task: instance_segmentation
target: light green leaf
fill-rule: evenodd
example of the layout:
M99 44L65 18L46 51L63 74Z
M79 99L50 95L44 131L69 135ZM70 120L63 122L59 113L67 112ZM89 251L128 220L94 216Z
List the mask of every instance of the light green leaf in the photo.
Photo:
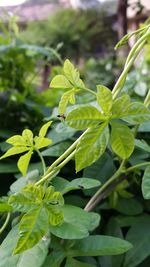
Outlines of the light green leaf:
M19 229L19 238L16 247L14 251L14 254L17 254L29 249L33 247L41 240L43 236L47 234L48 228L48 215L46 210L41 206L43 205L39 205L39 207L34 209L33 211L33 209L25 214L22 218L20 222Z
M107 126L107 122L96 127L92 128L86 133L83 136L77 146L76 151L75 157L76 169L77 172L86 167L91 165L93 163L105 152L108 141L109 135L109 131Z
M30 151L25 154L19 158L17 165L19 169L23 176L25 176L27 172L28 167L33 151L32 147L30 150Z
M103 115L98 109L92 106L86 106L82 107L75 109L69 113L66 119L66 122L68 125L69 126L76 129L83 130L89 127L93 127L96 126L102 122L107 120L108 118L108 117Z
M51 143L52 145L52 140L51 139L40 136L35 136L37 137L34 137L35 146L38 150L39 149L49 146Z
M2 159L10 156L19 154L29 150L29 148L27 147L21 146L23 147L19 146L21 147L13 147L8 150L4 155L0 157L0 159Z
M50 242L50 238L48 237L42 240L35 246L31 249L20 254L14 255L13 254L13 250L16 244L18 236L18 227L14 227L9 233L4 240L0 247L0 267L26 267L34 267L34 266L38 267L42 267L46 256L48 253L48 247Z
M11 196L10 197L8 203L12 206L15 211L27 212L32 209L36 208L41 203L42 202L38 200L40 199L35 198L37 197L33 195L33 198L31 194L30 198L29 195L21 193L16 193L18 194L15 194Z
M12 208L8 203L4 202L0 202L0 213L3 212L8 212L12 211Z
M14 146L26 146L26 143L23 137L24 136L19 135L15 135L6 140L6 142Z
M48 122L42 126L39 132L39 137L45 137L47 133L48 129L52 123L52 121L50 121Z
M113 101L112 100L112 92L106 87L102 85L97 85L97 101L100 106L105 114L109 114L111 110Z
M79 82L80 78L79 73L74 67L72 63L67 59L68 60L65 60L64 66L63 71L64 69L64 73L66 77L73 85L77 85Z
M22 135L25 141L26 141L26 145L31 146L33 146L33 134L31 130L27 129L25 129L22 133Z
M77 240L75 244L72 248L72 251L69 251L69 255L72 256L93 256L112 255L116 255L121 254L127 251L132 248L132 244L127 241L123 240L119 238L109 236L97 235L92 235L94 236L90 236L82 240L78 241Z
M98 214L91 212L89 213L85 211L80 208L74 206L68 205L66 205L61 208L61 209L64 215L64 222L59 226L50 226L50 232L59 237L65 239L81 239L89 235L88 231L91 231L95 229L99 224L99 222L100 218Z
M125 94L123 94L123 95L115 100L114 101L112 107L112 113L113 117L117 117L119 118L121 114L126 113L127 113L127 112L129 108L130 103L130 99L129 95Z
M66 264L65 267L95 267L95 265L90 264L78 261L72 258L67 258Z
M75 104L75 91L76 90L72 89L68 91L63 94L59 103L59 109L58 107L59 114L64 114L66 110L68 103Z
M130 104L128 108L128 111L124 113L120 114L120 118L129 123L134 125L135 124L140 124L149 120L150 120L150 112L144 105L144 104L138 102L134 102Z
M50 225L54 226L55 227L62 224L64 220L64 215L62 211L58 209L60 208L58 208L56 204L56 207L51 205L46 205L46 208L48 212L48 216Z
M143 176L142 181L142 193L144 198L146 199L150 199L150 164L146 169Z
M72 88L72 85L64 75L56 75L52 80L50 84L50 88L61 89L68 89Z
M115 122L112 122L111 124L112 128L111 135L111 143L113 151L119 156L123 159L129 158L132 153L134 149L134 136L130 129L126 125Z
M135 146L145 151L150 153L150 147L146 142L145 140L141 140L135 139Z

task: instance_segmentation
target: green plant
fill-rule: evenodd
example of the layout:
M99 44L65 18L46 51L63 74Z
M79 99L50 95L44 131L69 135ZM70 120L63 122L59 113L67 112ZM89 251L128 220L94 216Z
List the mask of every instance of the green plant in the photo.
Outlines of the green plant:
M149 24L133 34L140 34L138 41L133 47L128 55L124 69L112 91L102 85L97 85L97 93L86 87L79 74L69 60L64 61L63 74L55 76L51 82L51 88L62 88L67 90L62 96L59 105L59 116L66 130L68 126L80 131L85 130L65 152L52 163L50 167L46 167L43 156L40 149L49 145L52 141L45 137L51 122L46 123L40 130L38 136L34 137L30 130L24 130L22 135L16 135L6 140L12 146L1 158L26 152L18 161L18 166L23 175L26 174L31 156L34 151L40 156L43 167L43 174L41 178L36 174L33 178L29 175L21 178L12 186L8 196L1 198L0 209L5 218L0 231L2 233L6 228L11 216L13 225L12 229L3 242L0 248L0 266L54 266L90 266L107 266L104 257L98 257L95 262L94 256L115 255L121 254L129 250L126 255L125 260L120 255L117 261L117 266L136 266L150 254L144 239L145 251L133 260L134 248L128 240L123 240L123 236L120 231L119 238L114 237L113 225L117 230L113 217L107 235L94 234L99 225L100 217L96 208L101 201L109 195L111 205L116 205L118 195L126 197L133 206L135 214L141 213L141 206L131 200L132 194L127 191L129 185L123 176L134 173L141 168L146 167L142 182L142 192L145 199L149 199L149 166L150 162L146 160L132 165L130 158L134 151L135 145L145 150L150 151L149 145L141 140L135 138L139 129L139 125L150 120L150 112L148 108L150 103L150 90L145 98L144 103L131 101L129 96L122 91L126 77L140 51L145 44L150 33ZM106 148L116 161L117 170L113 169L112 174L101 186L97 179L79 178L69 181L57 175L71 159L75 159L76 173L91 165L103 157ZM85 190L91 197L84 209L74 205L66 204L68 193L73 190ZM71 106L71 112L67 107L69 103L74 105L76 94L84 91L93 95L96 101L89 105ZM135 242L139 224L136 224L136 228L129 230L128 239ZM123 219L122 224L126 226L133 224L132 218ZM147 230L148 220L146 216L142 219ZM100 186L94 194L90 189ZM113 265L116 258L112 258ZM124 44L124 40L118 44ZM89 256L89 262L85 257ZM96 212L91 212L94 208Z

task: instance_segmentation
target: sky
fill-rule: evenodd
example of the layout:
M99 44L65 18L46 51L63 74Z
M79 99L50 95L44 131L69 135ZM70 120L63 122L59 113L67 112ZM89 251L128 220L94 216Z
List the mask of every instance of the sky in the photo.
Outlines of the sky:
M26 1L24 0L0 0L0 6L12 6L21 4Z

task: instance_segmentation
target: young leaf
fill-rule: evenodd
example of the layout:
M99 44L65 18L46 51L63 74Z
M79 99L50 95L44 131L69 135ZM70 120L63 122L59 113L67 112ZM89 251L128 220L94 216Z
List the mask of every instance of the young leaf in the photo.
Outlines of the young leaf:
M39 132L39 137L45 137L47 133L48 129L52 123L52 121L50 121L48 122L42 126Z
M33 151L32 147L27 153L20 157L17 164L18 168L24 177L26 175L29 163L33 152Z
M50 88L59 89L69 89L73 87L72 85L64 75L56 75L52 80L50 84Z
M107 123L102 123L102 124L96 127L92 128L84 135L83 136L77 146L76 151L75 158L76 166L76 170L77 172L86 167L91 165L93 163L105 152L106 148L108 142L109 132L107 125Z
M142 193L144 198L146 199L150 199L150 164L146 169L144 173L144 175L142 179Z
M51 139L40 136L35 136L34 139L35 144L35 148L39 149L49 146L52 142L52 140Z
M22 137L24 136L19 135L15 135L6 140L6 142L14 146L26 146L26 142L24 138Z
M33 134L31 130L27 129L25 129L22 133L22 135L25 141L26 141L26 145L29 146L33 146Z
M4 154L4 155L0 157L0 159L3 159L10 156L19 154L29 150L29 148L23 146L23 147L18 146L17 148L16 146L11 148Z
M59 114L64 114L66 110L68 103L75 104L75 91L76 90L72 89L68 91L63 94L59 103L59 110L58 108Z
M100 106L105 114L109 114L111 110L113 101L112 100L112 92L106 87L102 85L97 85L97 101Z
M8 212L12 211L12 207L7 203L6 202L2 202L2 204L0 201L0 213L3 212Z
M128 250L132 248L132 246L129 242L116 237L99 235L92 235L94 236L90 236L82 240L78 241L77 240L75 244L72 248L72 251L69 252L69 255L72 256L93 256L112 255L116 255L121 254L128 251Z
M66 77L71 83L72 84L76 86L80 83L80 77L79 73L74 67L72 63L67 59L66 61L65 59L64 68L64 73Z
M83 130L89 127L93 127L96 126L102 122L107 120L108 118L108 117L104 115L96 108L92 106L86 106L82 107L75 109L69 113L66 119L66 122L68 125L69 126L76 129Z
M19 238L16 247L14 251L14 254L17 254L29 249L33 247L41 240L43 236L47 234L48 228L48 215L46 210L41 206L43 205L39 205L39 207L34 209L28 212L22 217L19 228Z
M130 129L126 125L115 122L112 122L111 124L112 128L111 135L111 140L110 138L112 148L115 153L123 159L129 158L132 153L134 149L134 136Z

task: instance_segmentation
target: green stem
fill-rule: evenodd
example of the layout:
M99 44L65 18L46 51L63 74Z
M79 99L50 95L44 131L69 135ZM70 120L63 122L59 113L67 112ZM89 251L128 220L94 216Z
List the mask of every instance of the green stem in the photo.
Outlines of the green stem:
M142 167L143 167L150 164L150 162L142 162L144 163L140 163L136 165L130 167L125 170L124 172L130 172L134 171L134 170L139 168Z
M134 55L125 67L117 82L112 91L113 97L113 99L117 99L116 98L121 91L123 87L125 79L126 79L128 73L132 66L134 62L137 57L137 56L143 47L145 43L145 40L144 42L140 44L140 45L136 51Z
M35 183L35 185L39 185L43 183L52 177L56 174L57 174L58 170L55 169L49 173L48 174L43 176L39 181Z
M86 91L94 95L95 96L97 96L97 93L86 87L82 88L80 88L82 87L78 88Z
M52 171L53 167L54 168L69 155L71 154L76 147L80 140L89 130L87 129L72 145L56 160L54 161L48 169L46 173L47 174Z
M144 103L147 108L150 104L150 88L145 99Z
M131 50L127 58L124 69L118 80L113 89L112 92L114 96L114 100L116 98L122 89L125 80L127 75L135 60L137 56L140 52L143 47L144 46L148 36L150 33L148 27L148 30L136 43Z
M100 197L102 192L119 177L121 173L123 173L124 166L125 162L125 160L123 160L119 168L109 180L101 187L100 188L93 196L87 204L85 208L86 211L89 211L93 209L99 201L99 197Z
M0 234L4 231L8 224L10 217L10 213L11 215L10 211L7 215L6 219L3 225L0 229Z
M46 172L46 165L43 157L40 151L36 148L36 151L40 158L42 163L43 170L43 174L47 173Z

